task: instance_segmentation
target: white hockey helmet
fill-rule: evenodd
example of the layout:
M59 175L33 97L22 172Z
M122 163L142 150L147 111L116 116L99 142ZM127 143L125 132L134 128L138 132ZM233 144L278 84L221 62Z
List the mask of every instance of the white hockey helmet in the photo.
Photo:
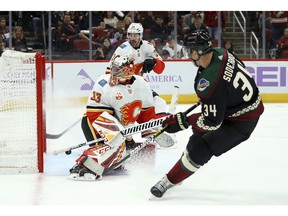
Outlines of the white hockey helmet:
M127 30L127 38L129 38L129 34L132 33L136 33L140 34L140 40L142 40L143 36L143 31L144 31L143 27L141 23L131 23Z
M111 69L110 76L111 74L110 81L110 85L113 86L118 84L119 83L124 82L130 79L134 74L134 63L133 65L134 58L128 55L122 55L124 56L116 55L113 60L111 64Z

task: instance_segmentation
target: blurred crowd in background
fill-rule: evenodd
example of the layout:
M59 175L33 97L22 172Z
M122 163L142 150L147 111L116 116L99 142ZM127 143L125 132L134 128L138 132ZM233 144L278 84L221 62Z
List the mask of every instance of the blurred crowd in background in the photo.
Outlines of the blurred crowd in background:
M109 60L117 47L122 43L127 40L127 29L132 22L142 23L144 30L143 35L143 39L151 42L163 59L188 59L189 57L185 52L183 45L183 38L195 29L207 29L212 39L214 47L224 47L244 58L246 57L238 45L238 40L232 38L232 26L228 23L232 20L230 11L179 11L175 12L171 11L56 11L50 12L36 11L8 12L0 11L0 54L6 49L12 49L24 52L41 52L45 55L49 55L49 59L80 59ZM259 40L261 46L265 41L265 53L267 53L267 58L287 58L288 46L288 12L284 11L247 11L243 13L247 19L247 24L249 31L253 31ZM265 32L265 40L263 43L263 32Z

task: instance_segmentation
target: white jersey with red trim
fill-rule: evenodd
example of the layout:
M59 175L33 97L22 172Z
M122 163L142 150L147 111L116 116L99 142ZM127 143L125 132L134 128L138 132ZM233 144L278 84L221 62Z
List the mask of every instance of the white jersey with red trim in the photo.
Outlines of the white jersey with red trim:
M162 61L162 58L155 49L153 45L149 42L145 40L141 40L141 44L138 49L133 48L129 42L130 41L127 41L118 46L113 55L109 63L106 73L109 73L109 71L111 67L111 63L116 56L121 56L129 54L130 56L134 58L135 72L133 73L138 74L142 68L144 60L150 57L157 59Z
M153 98L151 90L149 84L145 81L143 77L135 75L131 78L134 79L133 83L124 85L122 84L118 84L114 86L110 86L109 83L110 75L106 74L99 77L89 98L88 97L87 110L87 115L92 114L100 114L105 111L116 117L123 125L125 127L130 126L137 121L140 114L143 110L153 107L154 110ZM155 118L155 112L151 112L148 118L149 119Z

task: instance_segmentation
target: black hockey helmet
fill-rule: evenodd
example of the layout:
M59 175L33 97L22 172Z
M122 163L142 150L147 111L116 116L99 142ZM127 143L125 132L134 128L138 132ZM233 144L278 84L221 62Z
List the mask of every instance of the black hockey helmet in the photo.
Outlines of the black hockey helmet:
M200 56L203 55L204 55L212 51L212 49L213 51L211 38L207 30L201 29L200 29L192 32L187 35L184 40L184 45L189 54L193 51L191 50L196 50Z

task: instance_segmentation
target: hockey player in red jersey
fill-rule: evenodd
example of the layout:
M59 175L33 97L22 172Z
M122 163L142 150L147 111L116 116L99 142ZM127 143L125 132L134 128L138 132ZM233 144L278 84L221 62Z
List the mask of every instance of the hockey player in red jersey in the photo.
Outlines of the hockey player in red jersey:
M219 156L233 148L249 138L256 126L264 108L259 91L252 77L246 69L244 63L226 49L220 49L212 48L211 38L207 32L202 30L197 30L188 37L187 47L190 52L190 57L193 63L198 69L194 84L195 91L201 102L202 107L201 112L187 116L182 112L170 116L165 119L162 126L167 126L166 131L169 133L174 133L186 129L191 125L193 133L189 139L185 150L180 158L165 176L152 187L150 191L155 197L162 197L165 192L174 185L178 184L196 172L202 166L208 162L212 156Z
M142 76L134 75L134 70L133 57L126 55L115 56L111 65L111 73L103 75L99 77L88 100L86 108L86 112L82 120L82 129L87 141L95 140L105 133L107 140L105 143L96 143L96 145L84 151L82 155L76 160L76 164L70 171L70 178L76 180L92 180L101 179L103 171L119 161L125 155L127 150L135 147L135 143L132 137L125 139L121 133L117 133L124 127L133 126L136 122L141 123L164 116L165 115L156 115L154 106L152 93L149 85ZM104 126L108 130L103 130Z
M154 47L151 43L147 41L142 39L143 37L143 28L141 23L132 23L127 30L127 36L128 40L120 45L115 51L110 61L110 65L114 60L117 56L121 56L125 55L130 54L134 57L134 73L137 75L143 75L143 73L149 73L153 70L156 74L160 74L165 70L165 65L161 57L157 52ZM165 101L161 98L159 96L156 92L153 91L154 105L155 105L156 113L166 113L166 109L167 105ZM106 74L109 74L111 66L109 66L106 71Z

